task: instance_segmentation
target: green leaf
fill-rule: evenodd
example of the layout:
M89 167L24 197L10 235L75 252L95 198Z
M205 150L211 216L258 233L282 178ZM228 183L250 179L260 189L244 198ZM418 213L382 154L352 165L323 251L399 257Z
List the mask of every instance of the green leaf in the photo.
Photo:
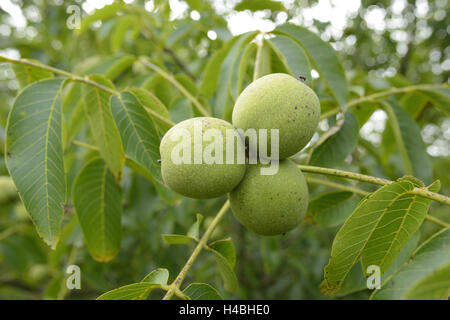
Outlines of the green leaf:
M155 75L150 76L142 83L141 88L151 91L167 108L168 110L172 108L174 101L179 97L179 93L175 90L173 85L169 81L165 80L162 76L158 74L153 74Z
M163 234L162 236L164 241L169 244L185 244L190 243L193 239L194 241L198 240L200 232L200 227L203 220L203 216L201 214L197 214L196 222L190 227L186 235L174 234Z
M281 33L285 34L291 37L301 45L305 50L321 76L328 85L337 101L341 106L345 105L348 99L348 85L345 74L344 69L331 45L324 41L317 35L305 28L291 24L285 24L278 27L275 31Z
M430 183L432 179L432 171L430 159L426 151L425 145L422 139L419 126L403 108L398 105L393 99L383 102L384 108L388 115L393 134L401 153L403 159L405 174L409 175L413 175L426 183Z
M200 234L200 230L201 224L203 220L203 215L199 214L197 214L196 217L196 221L190 228L187 233L187 236L194 238L199 238Z
M268 44L266 40L262 40L260 44L257 47L257 52L255 64L254 68L253 81L266 75L270 74L272 69L271 66L271 49Z
M279 55L281 60L283 61L290 71L293 76L297 78L299 76L304 76L307 84L311 82L311 73L308 58L303 49L297 42L290 38L286 36L281 35L273 38L269 41L274 48L275 53Z
M147 282L139 282L141 283L136 283L124 286L110 291L105 293L97 298L97 300L144 300L152 290L156 288L160 288L160 285Z
M224 282L224 286L226 291L233 293L237 291L238 287L238 282L237 278L233 269L235 264L236 258L234 247L230 239L216 241L208 246L208 250L212 252L215 255L218 269L221 276Z
M188 296L191 300L223 300L223 298L216 289L209 285L204 283L193 283L186 287L183 291L183 293Z
M212 113L211 112L211 108L204 99L202 99L198 96L199 94L199 90L197 87L196 83L188 76L184 74L177 74L174 78L179 84L187 90L191 96L199 102L208 114ZM191 104L194 112L194 116L202 117L204 115L198 108L194 102L193 99L187 97Z
M352 112L355 116L357 119L360 128L368 121L374 112L378 109L378 104L376 103L370 102L366 102L364 103L360 103L356 105L352 108Z
M189 243L194 240L196 240L194 238L189 236L177 234L163 234L162 237L164 241L168 244L174 244L176 245L181 244L185 244Z
M53 77L53 73L49 71L33 67L28 65L22 64L12 64L12 68L21 88L23 88L30 84L40 80ZM29 59L25 59L32 62L39 63L41 62L35 60Z
M67 252L70 250L70 246L73 245L73 239L79 240L72 235L79 230L79 223L76 215L72 215L69 221L65 223L61 231L60 239L55 249L48 253L48 266L54 270L59 270L60 266L61 260L66 257ZM81 238L81 231L80 234L80 240Z
M222 64L234 44L240 37L234 37L225 43L225 44L220 50L216 51L208 61L204 70L200 90L201 94L205 96L205 97L209 97L215 93L217 88L221 67Z
M200 12L202 12L201 11L203 7L203 2L200 0L186 0L186 1L191 8Z
M152 182L158 194L165 203L172 206L175 206L179 204L182 198L182 197L165 186L154 179L154 178L148 170L136 162L129 158L126 158L126 165L131 169L145 178L149 181Z
M155 180L162 183L161 170L161 165L157 162L160 158L159 147L160 139L153 120L137 98L131 92L123 92L118 96L113 96L111 102L111 111L120 134L121 139L126 156L139 164L151 173Z
M167 269L163 268L157 268L148 274L140 283L136 283L128 285L109 291L97 298L97 300L145 300L153 289L160 288L165 285L166 285L169 277L169 273Z
M194 27L194 24L190 22L182 22L169 37L166 42L167 46L171 47L173 46L179 41L184 38L191 32Z
M239 67L239 60L242 56L244 47L253 40L257 33L255 32L250 32L239 36L238 40L234 43L227 55L220 69L218 83L219 90L217 90L214 105L213 115L221 118L223 117L228 118L231 114L233 103L231 99L231 94L232 86L235 82L232 81L233 77L233 71Z
M305 218L323 227L333 227L342 224L356 207L358 203L357 197L352 192L346 191L339 191L337 192L332 192L321 194L310 201L308 205L308 212Z
M104 7L100 9L95 10L91 15L87 15L81 22L81 25L80 29L76 30L76 33L80 34L84 32L95 22L99 20L102 21L106 21L116 16L119 11L126 8L126 4L122 1L118 1Z
M109 79L114 79L127 69L132 66L132 65L137 58L131 55L120 55L113 57L94 57L96 63L92 65L82 72L84 75L99 74L103 75Z
M370 264L379 266L382 274L391 266L404 246L408 241L413 233L419 229L427 213L430 199L408 193L416 187L423 187L422 183L416 179L405 177L393 183L386 185L363 199L338 232L333 242L330 260L325 269L325 279L321 286L322 292L330 294L336 292L351 269L360 257L365 271ZM436 191L439 187L439 182L430 186L427 190Z
M169 112L164 104L152 93L144 89L140 88L133 88L129 90L129 91L136 96L136 97L144 107L153 111L157 113L169 121L171 121ZM172 126L166 122L155 117L153 119L158 128L160 135L164 135Z
M405 300L448 300L450 293L450 282L449 278L450 270L450 262L447 265L438 270L424 278L422 280L415 284L414 288L409 291L405 296Z
M242 0L241 2L237 4L234 8L234 10L239 11L249 10L254 12L257 11L263 10L280 11L285 11L286 9L282 3L277 1L269 0Z
M436 88L434 89L420 90L419 92L424 95L428 98L433 102L433 104L439 108L448 115L450 115L450 88Z
M435 234L418 248L408 263L401 268L381 289L374 292L371 298L376 299L390 300L395 299L440 299L447 300L450 293L450 284L449 280L450 268L450 229L446 228Z
M426 96L419 93L413 92L412 93L404 95L399 101L400 105L408 112L413 119L416 119L421 113L426 106L428 102L428 100Z
M96 158L86 164L77 177L74 185L73 198L74 206L79 220L86 244L93 258L101 262L107 262L114 258L120 249L121 237L122 197L121 192L106 164L102 159Z
M209 243L209 247L215 250L225 257L231 266L233 268L234 268L236 261L236 255L235 248L231 239L232 238L228 238L228 239L219 240L215 241L210 244Z
M6 130L6 163L21 198L39 234L47 244L54 248L58 242L63 214L63 208L66 198L66 183L64 169L62 138L62 108L61 100L62 80L56 79L49 79L36 82L25 88L16 98L11 109Z
M185 88L194 96L197 96L199 92L199 91L195 82L188 76L185 74L181 73L174 76L174 78Z
M187 119L193 118L194 114L193 109L191 105L186 99L180 98L175 101L169 111L171 117L175 123L177 123Z
M157 268L148 274L141 282L146 282L150 283L163 285L167 285L168 280L169 276L169 272L167 269L163 268Z
M348 274L339 290L337 291L336 295L343 296L351 293L368 289L367 286L367 279L363 271L362 264L358 262L350 271ZM391 278L391 276L401 268L403 264L407 262L410 258L413 252L416 248L419 241L420 235L420 231L413 233L413 235L404 247L393 264L389 268L386 273L381 276L381 286L383 287L387 281Z
M118 22L116 22L110 41L111 50L112 52L116 52L120 50L123 45L127 32L130 30L131 26L136 23L136 18L132 16L128 15L118 18Z
M84 108L83 106L84 100L79 98L82 94L82 87L81 83L77 82L70 82L65 87L65 91L63 94L62 104L63 118L63 123L64 151L70 145L71 141L78 133L85 124L86 122L84 118Z
M114 122L110 107L110 100L111 94L94 86L83 85L83 93L85 102L84 105L85 111L94 140L100 154L107 164L114 176L119 180L121 175L122 167L125 161L125 157L119 132ZM88 78L109 88L115 88L109 80L102 76L98 75L93 75Z
M351 112L346 112L344 120L341 124L339 131L329 137L320 144L313 148L309 163L313 165L319 166L334 167L339 165L344 161L346 157L352 153L358 142L359 130L358 122L355 116Z
M236 82L235 91L232 93L236 96L237 96L242 92L243 88L244 81L247 74L247 70L250 64L252 58L255 54L257 49L257 47L255 43L252 42L248 44L247 45L243 52L242 57L239 64L238 73L237 84Z

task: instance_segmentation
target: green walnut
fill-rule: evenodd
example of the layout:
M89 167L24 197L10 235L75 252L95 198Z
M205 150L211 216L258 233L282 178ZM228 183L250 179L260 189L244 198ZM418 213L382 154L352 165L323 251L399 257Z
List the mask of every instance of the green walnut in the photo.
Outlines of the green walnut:
M262 235L274 235L283 234L295 228L303 219L307 210L308 200L308 188L301 170L290 159L280 160L278 172L272 175L261 175L261 168L265 166L261 164L249 165L245 176L241 183L229 194L230 204L235 217L242 225L256 233Z
M272 150L271 141L271 129L279 129L279 159L283 159L295 154L305 147L316 131L320 116L320 103L318 98L314 91L302 82L287 74L276 73L267 75L258 79L245 88L239 96L235 104L232 115L232 122L235 127L243 130L254 129L258 130L263 129L267 129L267 151ZM276 158L276 156L269 153L272 158Z
M18 196L15 185L11 177L7 176L0 176L0 204L5 204L14 199Z
M227 193L237 186L244 176L246 168L245 163L245 146L243 140L236 130L230 123L220 119L207 117L199 117L182 121L170 129L164 136L160 144L161 164L162 177L165 184L174 191L182 195L193 198L202 199L216 198Z

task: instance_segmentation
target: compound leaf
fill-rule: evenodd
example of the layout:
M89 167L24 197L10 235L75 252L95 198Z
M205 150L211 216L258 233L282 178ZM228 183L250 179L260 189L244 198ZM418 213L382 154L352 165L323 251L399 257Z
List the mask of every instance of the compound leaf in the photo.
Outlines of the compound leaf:
M336 292L351 269L360 257L365 271L369 265L378 265L382 275L393 263L414 232L418 230L422 223L428 210L430 199L421 197L410 193L415 187L424 188L422 183L416 179L408 177L404 177L393 183L384 186L375 192L365 197L344 224L337 234L333 242L330 260L325 269L324 281L321 286L323 292L329 294ZM438 182L429 187L428 190L435 191L440 188Z

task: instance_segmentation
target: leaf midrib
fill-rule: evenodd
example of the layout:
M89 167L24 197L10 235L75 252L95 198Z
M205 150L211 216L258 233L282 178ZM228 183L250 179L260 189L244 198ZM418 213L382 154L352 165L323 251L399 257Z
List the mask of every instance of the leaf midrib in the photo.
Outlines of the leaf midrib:
M56 104L56 100L57 101L62 88L61 84L50 106L50 111L49 116L47 122L47 128L45 136L44 162L45 189L46 197L47 222L48 223L49 237L50 242L54 241L53 240L53 232L51 227L50 218L49 198L48 177L48 154L49 136L51 121L53 119L53 115Z

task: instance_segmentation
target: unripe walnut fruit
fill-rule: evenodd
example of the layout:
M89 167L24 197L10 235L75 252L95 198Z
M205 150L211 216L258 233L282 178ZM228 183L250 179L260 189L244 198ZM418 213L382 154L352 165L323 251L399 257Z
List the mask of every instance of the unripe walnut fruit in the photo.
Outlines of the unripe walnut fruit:
M300 169L290 159L280 160L278 173L271 175L261 175L261 168L266 165L259 164L255 165L249 165L244 178L241 182L229 195L231 207L235 217L242 225L256 233L262 235L272 235L283 234L295 228L303 219L307 210L308 200L308 190L306 182Z
M268 143L267 150L271 151L271 146L270 129L279 129L279 159L283 159L293 155L300 151L309 142L316 130L320 117L320 105L318 97L313 90L299 80L289 75L280 73L266 75L258 79L245 88L239 96L235 104L232 115L232 122L235 127L245 130L252 129L267 129Z
M240 164L237 158L238 149L245 150L243 141L233 126L229 123L221 119L206 117L199 117L186 120L177 124L168 131L164 136L160 145L161 163L162 177L164 182L169 188L178 193L191 198L206 199L222 196L232 190L242 179L245 173L245 154L244 159ZM223 151L222 156L222 163L210 163L202 156L210 154L216 156L213 146L217 146ZM231 142L234 149L233 153L234 157L232 163L227 163L227 141ZM221 138L218 144L216 145L216 137L208 138L208 129L216 129ZM203 136L202 140L198 141L194 133L199 127ZM227 129L235 134L232 141L228 141ZM201 164L195 164L195 154L199 155L200 150ZM188 161L181 163L176 158L184 155ZM185 150L190 150L190 156L183 154ZM188 133L189 139L185 139L185 133Z

